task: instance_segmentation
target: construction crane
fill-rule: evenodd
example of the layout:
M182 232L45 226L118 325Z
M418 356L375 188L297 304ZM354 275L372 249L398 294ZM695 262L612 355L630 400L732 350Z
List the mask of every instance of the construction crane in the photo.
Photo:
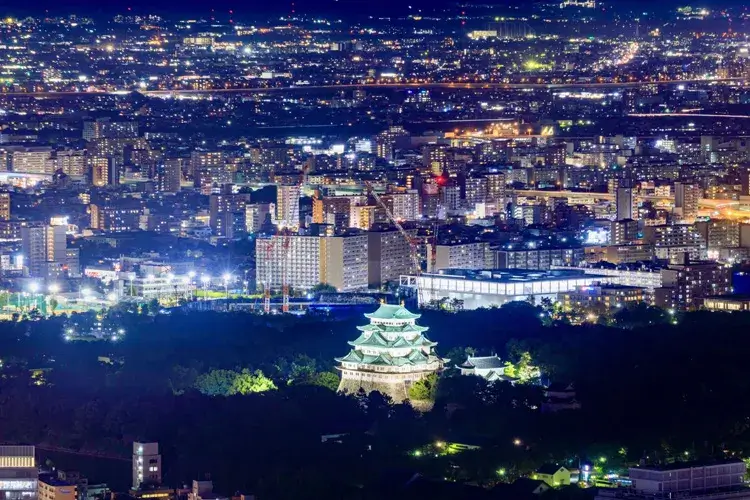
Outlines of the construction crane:
M371 183L367 182L365 184L367 193L373 197L378 205L383 209L389 221L393 224L409 245L410 251L410 256L416 277L418 299L420 304L422 303L418 281L421 274L421 266L418 251L419 240L409 235L398 220L394 216L391 210L378 194L375 192Z
M271 278L272 280L271 271L271 257L273 249L274 243L274 239L270 238L266 245L265 249L266 255L266 275L264 283L264 313L269 314L271 309L270 305L271 295Z

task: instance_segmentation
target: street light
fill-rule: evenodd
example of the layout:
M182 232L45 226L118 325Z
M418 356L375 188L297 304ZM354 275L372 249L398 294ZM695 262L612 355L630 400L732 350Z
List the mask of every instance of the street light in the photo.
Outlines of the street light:
M225 273L222 277L224 283L225 289L225 298L228 302L228 286L232 277L229 273Z
M54 283L53 283L48 286L48 288L49 292L54 295L55 294L56 294L60 291L60 287L58 284Z

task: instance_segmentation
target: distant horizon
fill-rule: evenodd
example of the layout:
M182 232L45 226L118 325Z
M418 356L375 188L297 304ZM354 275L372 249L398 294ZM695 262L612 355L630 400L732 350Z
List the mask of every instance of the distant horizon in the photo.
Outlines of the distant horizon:
M364 0L286 0L280 2L266 2L242 3L235 0L219 0L210 3L210 7L204 2L189 0L182 2L176 7L174 3L161 0L150 1L138 0L117 0L104 5L86 0L70 0L64 4L43 0L30 4L6 5L0 12L4 16L31 16L35 17L67 15L71 14L96 18L109 17L119 14L146 15L151 14L174 17L189 16L208 18L213 15L219 21L225 21L230 17L229 10L233 11L232 18L241 19L265 16L287 15L293 12L307 16L318 14L326 16L339 15L347 18L390 15L397 16L419 11L432 12L459 9L459 4L466 7L490 5L499 9L512 6L529 7L529 2L486 0L465 1L445 0L436 1L414 0L403 2L388 0L375 3ZM672 10L687 2L674 0L656 3L645 0L609 1L603 3L610 6L617 5L626 8L637 8L646 7L664 12ZM736 0L722 1L710 0L693 2L696 7L738 7L745 4Z

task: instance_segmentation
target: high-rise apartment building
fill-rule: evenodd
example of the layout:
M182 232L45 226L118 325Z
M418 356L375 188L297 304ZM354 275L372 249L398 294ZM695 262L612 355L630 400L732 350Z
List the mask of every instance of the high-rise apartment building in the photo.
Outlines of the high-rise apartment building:
M296 185L277 185L276 221L279 226L294 228L300 226L299 209L300 186Z
M350 226L351 208L353 197L349 196L331 196L329 197L317 197L313 198L312 213L312 222L318 224L331 224L337 227L345 228Z
M321 283L329 284L341 292L367 289L368 266L367 249L368 239L366 234L353 233L344 235L324 236L292 235L288 236L274 236L258 239L256 243L256 280L261 287L268 280L272 289L280 289L285 271L288 284L292 288L302 290L309 289Z
M93 121L85 121L83 124L82 138L87 141L104 138L133 138L138 136L138 123L133 121L112 121L108 118L100 118Z
M108 205L90 204L91 228L109 232L116 232L135 231L140 228L140 217L142 214L142 209L138 206L129 205L125 206L110 206Z
M88 169L85 151L77 150L65 150L56 152L55 161L56 161L55 170L60 170L65 174L71 177L77 178L81 178L85 177Z
M188 175L192 177L194 176L196 171L209 167L222 167L224 164L224 153L220 151L205 151L195 150L197 151L192 151L188 168Z
M698 214L698 204L701 194L701 190L699 185L690 183L675 182L675 200L674 211L676 216L681 220L687 222L693 222Z
M630 219L634 219L633 200L633 189L629 187L621 187L616 188L616 220Z
M43 277L60 274L66 267L67 259L66 226L29 226L21 228L21 234L23 253L30 276Z
M398 281L401 275L411 274L415 272L411 254L411 245L401 233L394 229L369 231L368 236L368 282L370 287L379 288L383 283L391 281ZM417 231L411 229L406 231L410 238L416 237Z
M88 160L90 160L92 180L92 184L97 187L115 186L119 185L119 168L114 158L105 156L93 156Z
M246 206L250 201L250 193L241 193L235 194L231 193L212 194L209 198L209 224L215 236L230 238L234 237L234 225L227 222L233 220L232 214L241 214L243 230L245 225L244 219Z
M458 268L463 269L487 269L492 267L492 255L488 248L488 243L484 242L469 242L471 243L438 244L435 249L435 265L432 269L431 259L428 259L428 272L434 272L444 269Z
M369 230L373 225L375 223L377 206L373 205L353 205L350 210L350 220L349 225L350 227L364 230Z
M11 197L9 192L0 192L0 220L5 221L10 220L11 216Z
M246 232L250 234L258 232L269 217L272 221L275 211L275 207L273 203L254 203L245 205L245 216Z
M149 443L133 442L132 469L132 488L136 490L140 489L144 486L157 486L161 484L162 478L161 456L159 452L159 444L154 442Z
M495 204L498 210L504 210L504 205L506 201L506 186L507 178L505 172L494 173L486 174L485 177L487 180L487 202Z
M54 174L55 165L52 156L52 148L48 147L29 147L22 150L14 151L12 155L12 171L21 173L51 175Z
M175 193L180 191L181 187L182 169L182 165L179 158L167 158L156 167L156 186L158 191L169 193Z

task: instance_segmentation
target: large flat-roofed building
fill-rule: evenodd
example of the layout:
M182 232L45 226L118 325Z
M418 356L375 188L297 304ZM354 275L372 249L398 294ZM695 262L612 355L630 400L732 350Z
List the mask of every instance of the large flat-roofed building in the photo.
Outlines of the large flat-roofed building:
M598 275L603 277L602 281L627 286L643 288L650 292L663 286L663 280L660 270L636 269L631 269L626 267L612 269L608 268L590 267L579 267L575 268L559 267L553 266L553 269L567 269L578 270L584 273Z
M37 498L38 480L38 472L35 461L35 446L0 446L0 497L4 500L28 500Z
M703 305L705 309L712 311L723 311L727 312L738 311L746 311L750 310L750 295L727 295L725 296L715 296L705 297L703 300Z
M476 270L456 269L447 269L435 274L424 273L419 276L401 276L401 285L407 287L417 287L420 304L445 299L443 298L462 300L464 309L474 309L484 307L499 306L511 301L524 300L531 296L537 301L545 297L556 300L559 293L567 292L582 286L588 286L603 280L604 276L589 274L576 270L550 270L546 271L510 269Z
M693 494L701 492L715 492L722 489L730 489L743 486L744 477L746 472L746 464L740 460L730 460L713 463L689 462L678 462L662 466L630 467L630 477L633 489L640 492L652 493Z
M579 308L585 309L592 306L601 305L606 309L610 309L623 306L629 303L636 303L644 300L644 290L643 288L612 284L595 284L591 286L578 287L572 291L561 293L559 297L564 309L569 310Z

